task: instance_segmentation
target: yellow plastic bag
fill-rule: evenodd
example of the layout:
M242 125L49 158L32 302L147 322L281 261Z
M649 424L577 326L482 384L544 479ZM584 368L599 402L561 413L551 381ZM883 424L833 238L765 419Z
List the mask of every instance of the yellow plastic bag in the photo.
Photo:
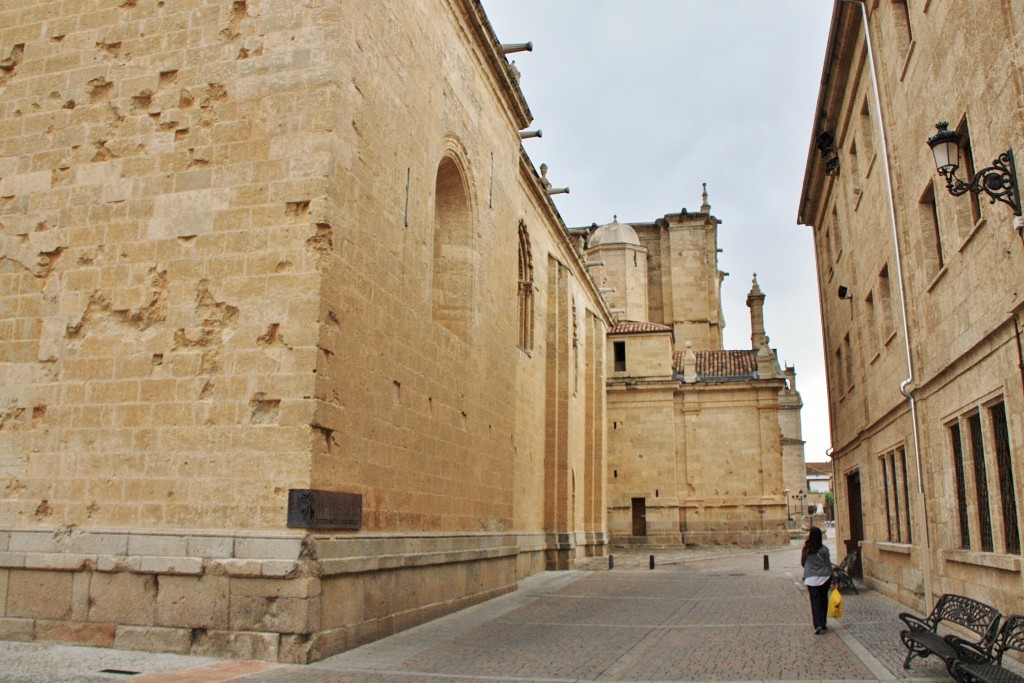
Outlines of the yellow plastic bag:
M842 618L843 612L842 597L838 589L834 588L830 591L828 611L827 614L829 618Z

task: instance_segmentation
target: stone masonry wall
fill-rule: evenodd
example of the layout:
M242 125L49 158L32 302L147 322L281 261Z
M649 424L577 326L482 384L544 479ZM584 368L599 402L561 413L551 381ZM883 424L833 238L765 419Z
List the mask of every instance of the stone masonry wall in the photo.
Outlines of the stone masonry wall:
M548 566L569 567L578 552L599 553L604 542L604 336L608 315L516 135L530 117L476 2L363 3L187 0L72 3L13 1L0 8L0 593L0 636L307 662L513 588L518 577ZM285 530L288 488L321 488L362 494L362 530L353 534ZM532 252L536 334L531 348L517 348L517 226L526 224Z
M927 141L941 120L968 134L975 172L1009 149L1019 158L1024 132L1020 114L1024 6L1011 3L866 3L877 77L877 101L871 63L865 59L864 27L859 6L838 5L819 111L828 112L812 135L827 131L835 137L841 167L838 177L825 176L816 152L809 159L800 221L814 228L838 484L839 539L851 538L859 525L866 582L920 611L943 592L960 593L988 602L1007 615L1022 609L1020 540L1024 431L1018 329L1024 309L1019 265L1023 247L1009 207L985 197L951 196L936 169ZM858 476L862 501L846 498L848 478ZM845 301L835 295L838 284L847 287L854 297ZM1005 431L997 429L995 414L1005 409ZM972 176L962 164L957 177L969 183Z
M94 3L86 5L16 2L4 6L0 49L12 62L3 72L0 147L0 263L4 325L0 403L5 428L0 436L4 478L0 517L5 523L200 528L280 527L287 488L309 484L309 427L316 352L320 261L332 231L323 216L328 156L315 152L329 97L328 65L309 46L322 40L314 12L282 11L258 15L244 3Z

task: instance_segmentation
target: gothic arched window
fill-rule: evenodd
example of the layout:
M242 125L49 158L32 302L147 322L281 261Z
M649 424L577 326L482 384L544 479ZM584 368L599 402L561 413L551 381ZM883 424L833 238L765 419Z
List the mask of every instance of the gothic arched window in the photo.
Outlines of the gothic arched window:
M518 346L527 352L533 348L533 313L534 309L533 296L533 272L532 257L529 236L525 223L521 221L519 225L518 276L518 320L519 324L518 339Z

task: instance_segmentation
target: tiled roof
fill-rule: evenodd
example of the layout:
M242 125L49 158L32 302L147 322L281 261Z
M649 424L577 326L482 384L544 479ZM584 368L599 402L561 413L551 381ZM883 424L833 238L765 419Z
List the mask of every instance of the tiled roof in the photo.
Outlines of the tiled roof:
M757 379L757 366L756 351L750 350L704 350L695 352L697 381L711 382L734 381L741 381ZM673 360L673 366L676 373L683 374L683 352L675 352Z
M622 321L615 325L609 330L608 334L633 334L642 333L669 332L673 331L671 327L655 323L648 322L626 321Z
M826 462L806 462L806 470L808 475L826 475L830 476L832 473L832 468L830 463Z

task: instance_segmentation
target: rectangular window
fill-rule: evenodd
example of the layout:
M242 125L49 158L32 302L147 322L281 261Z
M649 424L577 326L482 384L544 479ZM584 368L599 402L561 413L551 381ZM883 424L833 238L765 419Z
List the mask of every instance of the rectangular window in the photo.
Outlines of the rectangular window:
M858 151L856 141L852 141L848 153L852 180L854 184L854 194L859 195L861 191L861 173L858 158Z
M887 534L886 538L890 542L894 540L892 507L890 497L891 488L886 460L886 456L883 454L880 459L883 482L883 487L885 502L885 508L887 528Z
M896 530L896 542L902 542L902 530L900 510L900 497L899 495L900 487L898 483L895 452L889 454L889 464L891 472L893 506L894 516L893 525Z
M833 243L835 250L834 259L837 263L843 251L842 233L838 215L838 210L837 206L833 206L832 213L832 218L831 222L833 239Z
M901 464L903 489L903 498L906 506L905 511L906 532L905 535L906 543L912 543L913 536L912 529L909 479L907 475L907 460L905 448L900 448L896 450Z
M906 457L904 447L900 447L892 451L882 454L879 459L881 467L884 493L887 533L887 539L892 542L903 543L911 543L910 520L910 506L909 487L907 483Z
M993 438L996 449L996 460L1000 486L1001 507L1003 514L1003 521L1005 548L1005 552L1009 554L1020 554L1021 550L1012 462L1005 407L1004 403L1000 401L989 409L992 424Z
M844 336L843 345L844 367L845 383L848 390L853 388L855 384L854 371L851 342L849 332Z
M961 432L959 423L954 423L949 427L954 460L954 471L956 488L960 543L961 548L968 549L970 545L969 523L965 472L963 454Z
M865 98L862 105L860 113L860 128L862 143L866 157L869 161L872 154L874 145L873 138L873 133L869 107L867 98Z
M833 374L836 381L836 396L842 396L845 391L844 379L843 377L844 371L844 365L842 347L838 347L835 352L835 370Z
M891 336L895 331L895 327L893 311L893 304L891 296L891 289L888 265L887 263L879 273L879 282L878 287L879 301L878 303L881 309L881 322L882 324L880 336L884 343L888 341Z
M929 181L928 185L919 202L920 238L924 248L924 253L929 276L934 276L945 264L933 182Z
M867 333L869 348L871 355L877 352L880 346L879 342L878 331L877 311L876 311L873 292L869 292L865 300L867 311Z
M989 500L987 475L980 413L975 413L967 417L975 482L981 550L985 552L990 552L994 551Z
M614 361L614 372L626 372L626 355L625 342L621 341L613 341Z
M830 223L824 227L824 238L825 246L824 246L830 270L830 272L832 267L831 265L835 260L835 253L833 245L832 232L832 224Z
M968 192L966 200L962 199L956 202L958 220L961 237L965 237L973 231L974 227L981 219L981 206L977 193ZM965 118L957 129L957 133L961 135L960 152L960 168L956 174L968 183L975 176L975 166L968 122Z
M892 0L893 18L897 48L901 56L905 58L910 48L913 38L909 12L907 0Z

